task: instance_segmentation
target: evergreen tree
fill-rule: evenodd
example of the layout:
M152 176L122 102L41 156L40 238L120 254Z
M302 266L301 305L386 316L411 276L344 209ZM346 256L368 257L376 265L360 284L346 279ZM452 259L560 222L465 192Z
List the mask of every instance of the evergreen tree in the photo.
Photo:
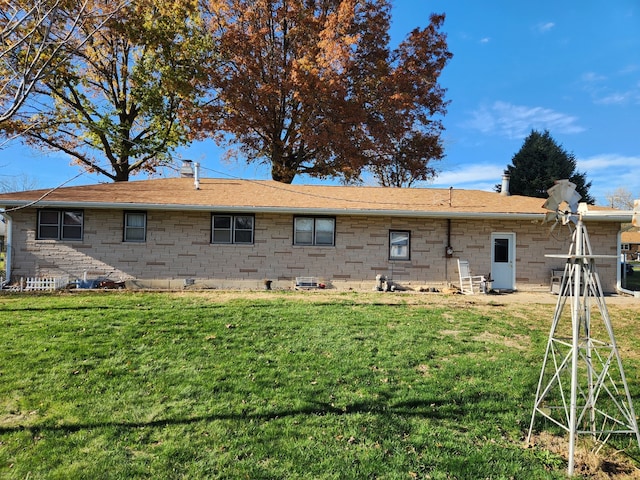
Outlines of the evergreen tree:
M510 194L544 198L548 197L547 190L553 186L556 180L568 179L576 185L576 190L582 197L581 201L590 204L594 204L594 198L588 193L592 182L587 182L585 173L576 171L577 162L574 155L563 149L551 136L548 130L541 132L532 129L531 134L525 139L522 148L512 157L512 164L508 165L505 171L510 177ZM501 185L496 185L496 190L501 191Z

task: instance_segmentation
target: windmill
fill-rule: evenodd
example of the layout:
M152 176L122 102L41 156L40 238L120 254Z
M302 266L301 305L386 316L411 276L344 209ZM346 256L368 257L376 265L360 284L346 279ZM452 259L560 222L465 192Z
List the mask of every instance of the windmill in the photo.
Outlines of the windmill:
M537 390L527 441L530 442L536 418L541 416L569 433L568 474L573 475L577 435L590 435L596 445L603 445L613 434L634 434L640 448L640 436L630 394L616 343L601 284L595 265L598 259L617 259L616 255L593 255L587 230L583 222L583 205L578 204L581 197L575 190L576 185L566 180L561 180L548 190L549 197L543 206L547 211L546 220L554 222L553 227L562 224L574 229L568 255L545 255L565 260L565 266ZM564 311L568 304L570 311L570 326ZM636 204L636 208L640 222L640 205ZM605 340L595 339L601 334ZM601 322L597 322L598 312Z

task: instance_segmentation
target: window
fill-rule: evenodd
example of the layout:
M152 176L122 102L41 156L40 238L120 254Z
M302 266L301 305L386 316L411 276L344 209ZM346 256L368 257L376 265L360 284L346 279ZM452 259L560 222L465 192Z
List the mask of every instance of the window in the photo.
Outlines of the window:
M506 238L494 238L494 263L509 263L509 240Z
M410 231L389 231L389 260L410 260Z
M37 233L38 239L71 240L82 240L83 234L83 211L49 210L38 210L38 216Z
M629 251L630 249L630 244L626 243L622 243L621 246L621 250L624 251Z
M147 216L145 212L125 212L124 217L124 242L146 242L146 218Z
M294 245L303 245L332 246L335 244L335 218L313 217L294 217Z
M254 240L254 217L250 215L213 215L212 220L212 243L221 244L252 244Z

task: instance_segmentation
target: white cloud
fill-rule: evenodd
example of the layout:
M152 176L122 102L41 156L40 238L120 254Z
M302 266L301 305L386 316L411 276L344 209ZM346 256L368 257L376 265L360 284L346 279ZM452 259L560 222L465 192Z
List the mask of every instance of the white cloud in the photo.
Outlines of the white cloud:
M636 64L631 64L624 67L616 73L606 76L593 72L587 72L581 75L580 79L583 90L590 95L594 104L599 105L621 105L636 104L640 103L640 83L630 84L623 78L636 73L638 67Z
M597 204L605 205L608 194L621 187L631 192L636 198L640 198L640 156L628 156L616 154L601 154L577 159L577 172L586 173L587 181L593 182L589 193L596 199ZM428 186L436 188L449 188L494 191L494 187L501 182L506 163L477 163L475 164L466 164L459 167L441 172Z
M621 186L632 193L636 198L640 198L640 156L628 156L616 154L601 154L577 159L577 172L586 173L587 181L593 182L589 193L596 199L596 203L603 205L607 203L607 195ZM441 172L428 186L436 188L449 188L494 191L494 187L500 183L506 164L477 163L464 165L457 168Z
M440 173L432 183L432 187L443 188L454 187L459 188L483 190L492 190L495 185L500 183L505 166L501 164L469 164L461 168Z
M585 73L581 75L581 79L583 82L590 83L595 83L607 80L607 77L600 74L598 74L594 72L585 72Z
M551 132L569 134L583 132L584 128L578 125L576 117L542 107L534 107L514 105L507 102L497 101L488 107L484 106L472 112L472 119L465 125L483 133L502 136L512 139L525 138L532 129L541 130L547 129Z
M619 72L622 75L635 74L639 69L640 71L640 65L634 64L629 64L622 68Z
M551 29L555 27L555 23L551 22L546 22L544 23L540 23L536 25L536 30L541 33L545 33L551 30Z
M613 192L616 188L622 187L631 192L636 198L640 198L640 155L635 156L631 156L616 154L601 154L577 159L577 171L586 173L587 180L592 182L590 193L597 199L597 203L606 204L606 197L608 193Z
M631 92L615 92L599 98L594 98L594 103L601 105L619 105L627 103L630 99L636 96Z
M481 38L480 41L481 44L486 44L490 42L490 38L488 37L483 37L485 38Z
M590 171L601 170L607 171L612 170L615 172L631 172L634 167L640 167L640 156L628 156L616 154L602 154L600 155L577 159L577 164L578 170Z

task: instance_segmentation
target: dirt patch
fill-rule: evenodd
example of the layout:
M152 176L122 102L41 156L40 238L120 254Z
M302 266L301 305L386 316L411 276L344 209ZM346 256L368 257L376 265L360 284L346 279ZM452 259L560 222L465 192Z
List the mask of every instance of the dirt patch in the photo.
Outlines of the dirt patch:
M615 450L607 444L599 451L595 449L592 442L583 438L578 438L574 459L574 475L584 478L599 480L623 480L640 479L640 470L636 467L635 462L622 451ZM565 466L568 465L568 438L543 432L532 437L531 444L526 447L536 449L540 452L548 452L563 459Z
M460 335L461 331L457 330L441 330L438 332L442 335L447 336L455 336L453 337Z
M0 427L10 428L22 425L26 422L32 420L35 415L37 415L36 411L26 413L20 412L11 412L1 417L0 418Z
M515 335L512 337L507 337L491 333L486 331L481 334L474 337L473 339L476 341L490 343L494 343L502 345L520 350L527 350L530 346L530 340L528 337L521 335Z
M477 306L486 306L492 308L507 308L514 305L521 306L540 304L555 306L558 296L545 292L515 292L511 293L467 295L424 292L384 292L346 291L334 289L301 291L287 290L210 290L177 292L176 295L202 296L219 302L230 301L238 299L254 299L258 300L278 298L288 298L301 301L316 302L330 302L335 301L363 303L445 306L454 307ZM640 312L640 299L634 297L622 295L611 295L604 298L607 305L623 306L628 309Z

